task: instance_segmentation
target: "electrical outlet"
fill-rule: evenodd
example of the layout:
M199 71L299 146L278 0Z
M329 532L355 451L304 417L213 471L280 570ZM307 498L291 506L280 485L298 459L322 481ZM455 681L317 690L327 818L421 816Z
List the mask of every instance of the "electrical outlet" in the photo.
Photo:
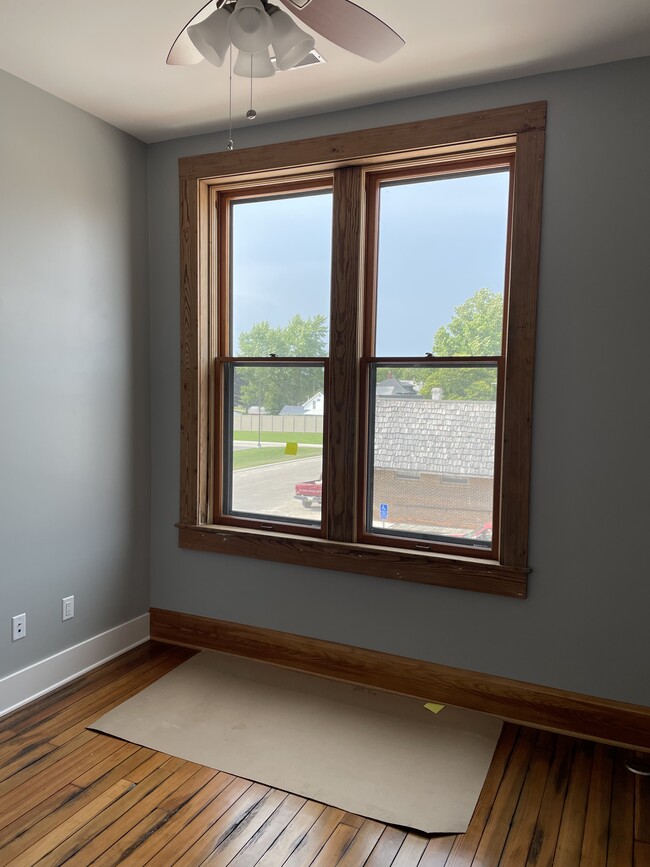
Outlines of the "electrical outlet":
M25 637L26 633L26 614L24 613L12 617L12 641L16 641Z
M62 599L62 619L63 621L74 618L74 596L70 596Z

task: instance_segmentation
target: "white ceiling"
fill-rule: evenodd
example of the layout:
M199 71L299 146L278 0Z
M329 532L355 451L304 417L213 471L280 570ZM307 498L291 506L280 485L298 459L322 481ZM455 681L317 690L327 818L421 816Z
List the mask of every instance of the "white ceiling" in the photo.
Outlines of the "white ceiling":
M254 84L254 103L261 123L455 87L642 56L650 55L650 2L643 0L441 0L358 0L359 4L384 20L406 40L406 46L380 65L344 52L315 33L317 49L328 61L325 65L279 73L271 79L257 79ZM13 74L97 116L147 142L226 128L228 121L228 70L205 63L188 67L167 67L164 62L170 45L181 28L203 4L204 0L0 0L0 67ZM234 77L233 126L238 126L248 107L248 80Z

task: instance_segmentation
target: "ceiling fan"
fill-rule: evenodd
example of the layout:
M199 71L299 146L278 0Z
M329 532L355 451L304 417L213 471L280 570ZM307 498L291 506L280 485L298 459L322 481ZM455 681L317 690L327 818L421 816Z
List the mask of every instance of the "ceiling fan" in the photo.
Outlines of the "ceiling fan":
M191 65L206 59L217 66L221 66L231 45L240 50L232 72L247 77L266 77L301 64L314 48L314 38L298 26L293 18L277 6L266 0L209 0L185 26L172 44L166 63L172 65ZM404 45L404 40L382 20L349 0L279 0L294 17L333 43L361 57L378 62L384 61Z

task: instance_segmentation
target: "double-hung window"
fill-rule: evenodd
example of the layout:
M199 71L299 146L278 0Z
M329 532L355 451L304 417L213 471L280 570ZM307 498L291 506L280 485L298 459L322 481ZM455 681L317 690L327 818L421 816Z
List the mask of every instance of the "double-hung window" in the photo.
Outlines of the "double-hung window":
M526 595L527 531L535 311L539 245L545 105L539 104L181 160L182 272L182 417L180 545L187 547L516 596Z

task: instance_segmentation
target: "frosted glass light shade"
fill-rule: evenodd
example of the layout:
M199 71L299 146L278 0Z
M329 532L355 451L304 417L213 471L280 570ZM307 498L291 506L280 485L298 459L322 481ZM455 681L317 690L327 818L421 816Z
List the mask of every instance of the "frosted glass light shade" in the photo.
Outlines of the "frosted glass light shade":
M274 76L275 72L268 50L257 53L239 52L233 69L233 73L240 76L245 77L261 78ZM251 69L251 57L252 59L252 72Z
M277 9L272 13L271 20L273 27L272 43L278 69L283 70L289 69L302 61L316 45L312 36L301 30L292 18L281 10Z
M242 51L255 54L262 52L269 46L273 32L273 27L270 17L264 8L262 0L238 0L234 10L230 15L228 27L230 40L234 46Z
M228 24L231 14L222 8L212 13L209 17L197 24L188 27L187 32L191 41L204 58L216 66L221 66L226 55L230 42L228 30Z

